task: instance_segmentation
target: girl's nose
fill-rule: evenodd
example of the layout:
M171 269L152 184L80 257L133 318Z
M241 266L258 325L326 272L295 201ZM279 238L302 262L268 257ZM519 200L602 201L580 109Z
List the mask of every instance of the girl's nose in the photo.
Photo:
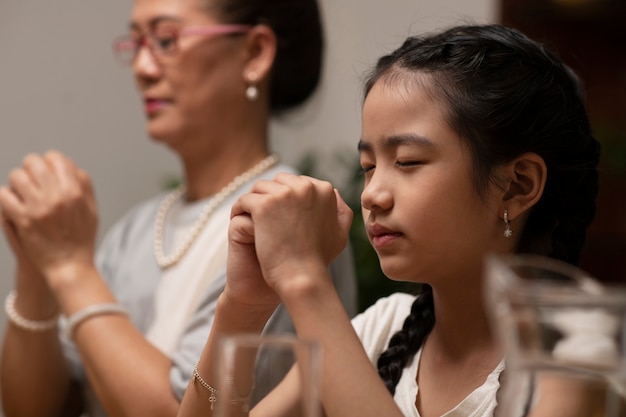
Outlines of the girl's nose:
M382 210L389 210L393 205L393 199L391 189L391 182L382 180L382 175L377 176L376 172L372 177L364 186L361 196L361 204L363 208L371 211Z

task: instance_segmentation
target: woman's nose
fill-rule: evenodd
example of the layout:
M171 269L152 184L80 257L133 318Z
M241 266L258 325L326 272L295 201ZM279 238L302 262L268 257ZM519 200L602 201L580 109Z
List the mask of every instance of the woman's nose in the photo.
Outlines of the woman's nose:
M161 76L161 68L159 64L156 60L151 50L146 46L141 46L138 50L133 62L132 67L136 77L139 79L148 79L152 80Z

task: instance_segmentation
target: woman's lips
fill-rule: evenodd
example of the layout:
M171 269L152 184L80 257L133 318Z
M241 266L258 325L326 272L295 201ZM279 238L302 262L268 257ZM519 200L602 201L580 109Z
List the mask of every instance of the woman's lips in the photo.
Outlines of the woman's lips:
M145 112L150 115L156 113L170 103L166 100L156 99L146 99L144 104Z

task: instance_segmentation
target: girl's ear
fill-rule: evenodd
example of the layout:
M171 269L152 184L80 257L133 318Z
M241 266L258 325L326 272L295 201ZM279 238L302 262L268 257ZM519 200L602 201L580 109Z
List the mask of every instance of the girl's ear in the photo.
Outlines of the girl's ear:
M538 202L543 193L547 176L547 168L542 157L535 153L525 153L512 161L505 166L502 173L504 178L507 182L503 195L501 213L507 210L508 220L514 220L519 216L523 215Z
M277 40L274 31L267 25L260 24L252 27L246 36L245 54L246 54L244 67L242 76L247 85L256 85L260 84L268 77L275 59L277 47Z

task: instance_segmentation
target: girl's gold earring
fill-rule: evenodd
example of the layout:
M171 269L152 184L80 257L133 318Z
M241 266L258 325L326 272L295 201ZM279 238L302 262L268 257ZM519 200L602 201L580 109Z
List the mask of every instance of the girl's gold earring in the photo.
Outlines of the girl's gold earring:
M504 221L505 225L504 236L508 238L510 238L512 235L512 231L509 220L508 219L508 210L504 210Z

